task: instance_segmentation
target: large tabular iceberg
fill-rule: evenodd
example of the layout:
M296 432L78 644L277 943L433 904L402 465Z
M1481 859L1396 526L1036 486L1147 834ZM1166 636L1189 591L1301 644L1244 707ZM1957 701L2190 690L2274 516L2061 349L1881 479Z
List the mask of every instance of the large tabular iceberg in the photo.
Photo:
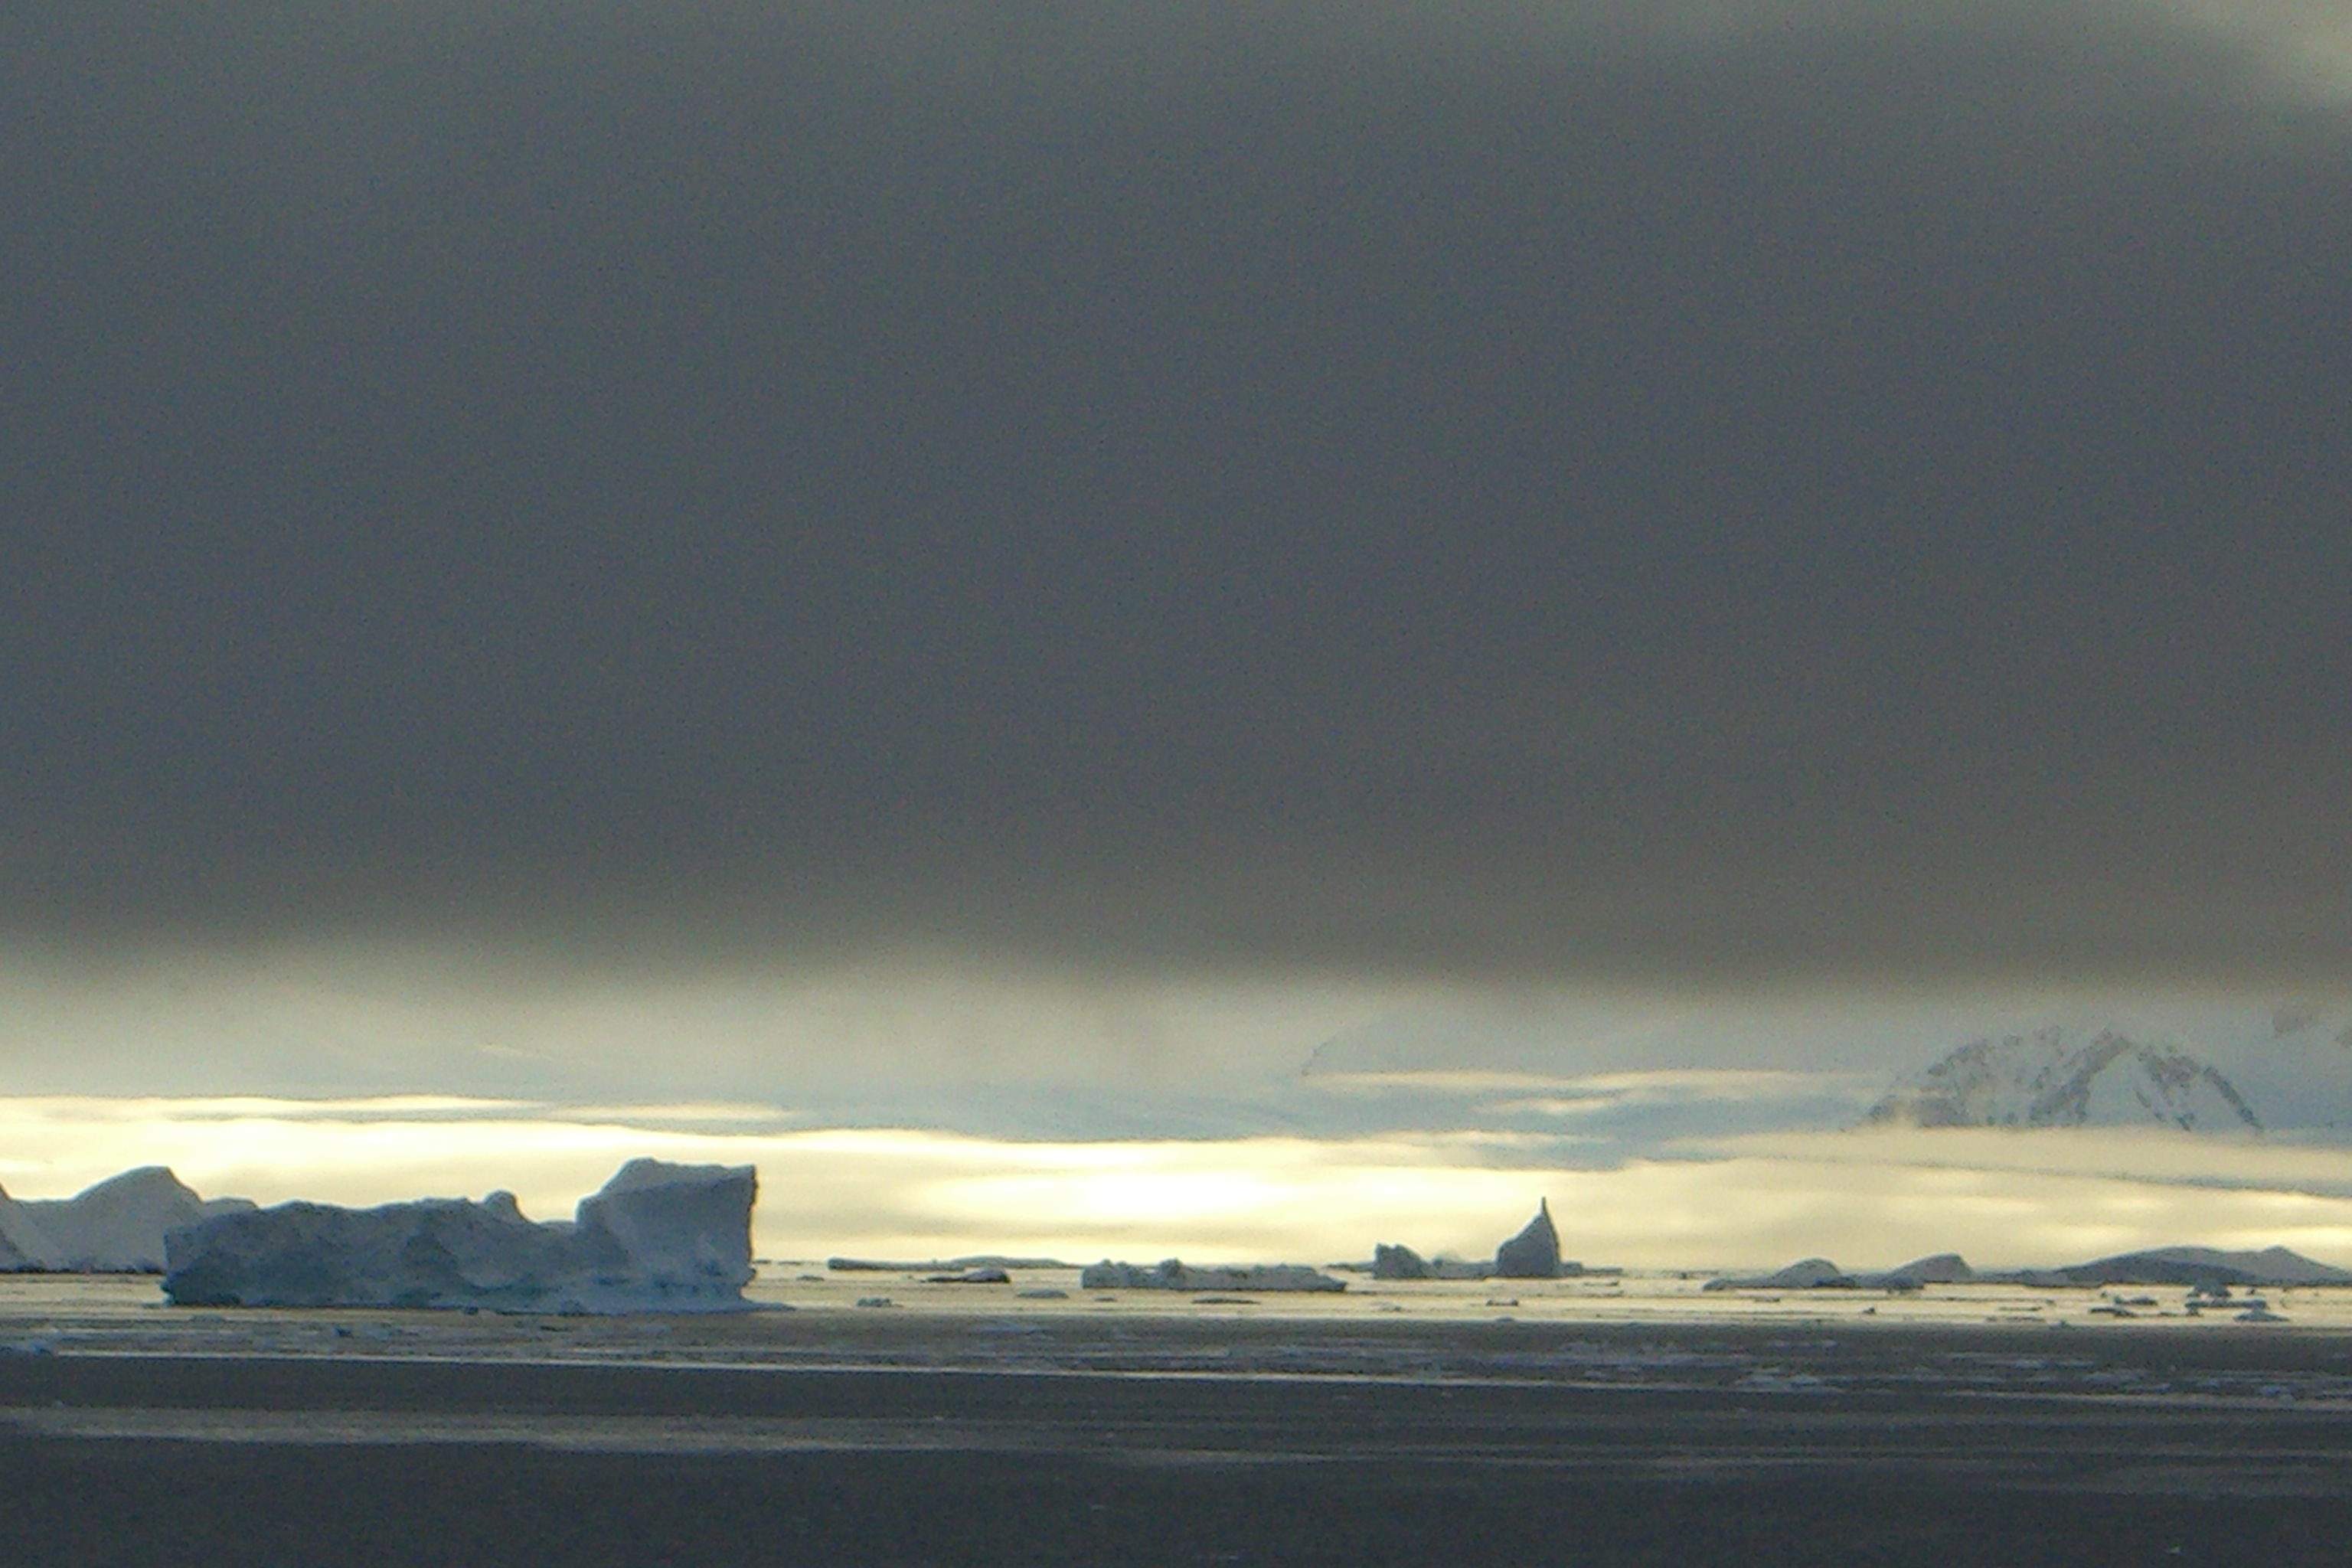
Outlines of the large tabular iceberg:
M205 1306L479 1308L560 1312L710 1311L745 1310L742 1289L751 1279L750 1217L757 1185L753 1167L681 1166L642 1158L626 1164L601 1191L581 1201L573 1222L531 1223L509 1194L496 1192L483 1201L432 1199L361 1210L302 1202L209 1218L170 1235L164 1292L174 1304Z

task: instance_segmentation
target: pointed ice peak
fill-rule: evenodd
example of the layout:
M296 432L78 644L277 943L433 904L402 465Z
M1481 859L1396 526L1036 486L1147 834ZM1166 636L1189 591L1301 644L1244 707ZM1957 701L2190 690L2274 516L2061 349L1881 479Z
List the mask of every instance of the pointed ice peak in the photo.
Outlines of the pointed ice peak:
M1558 1278L1562 1272L1558 1236L1549 1213L1548 1199L1539 1200L1539 1212L1519 1233L1497 1247L1494 1273L1499 1278Z

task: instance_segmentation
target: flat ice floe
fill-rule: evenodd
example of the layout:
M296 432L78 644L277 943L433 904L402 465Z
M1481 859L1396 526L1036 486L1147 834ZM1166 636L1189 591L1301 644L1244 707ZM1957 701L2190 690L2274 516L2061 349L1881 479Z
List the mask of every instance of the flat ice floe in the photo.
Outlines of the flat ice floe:
M1172 1258L1150 1267L1107 1260L1086 1268L1079 1278L1082 1289L1225 1290L1335 1293L1346 1291L1348 1283L1307 1266L1287 1264L1195 1267Z

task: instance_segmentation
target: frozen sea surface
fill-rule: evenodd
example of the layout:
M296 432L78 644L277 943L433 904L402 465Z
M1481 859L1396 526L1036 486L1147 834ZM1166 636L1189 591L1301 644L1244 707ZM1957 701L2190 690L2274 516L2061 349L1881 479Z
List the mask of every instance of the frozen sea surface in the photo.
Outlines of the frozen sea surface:
M1410 1383L1525 1383L1820 1396L1906 1388L2175 1401L2248 1399L2352 1404L2352 1288L2266 1290L2195 1311L2182 1289L2042 1289L1959 1285L1902 1294L1855 1290L1702 1293L1700 1277L1658 1274L1550 1281L1354 1283L1346 1294L1190 1295L1160 1291L1083 1291L1073 1270L1022 1270L1006 1285L972 1285L787 1264L770 1268L747 1293L767 1310L727 1317L582 1316L375 1309L193 1309L165 1305L152 1278L36 1276L0 1278L0 1356L344 1359L473 1363L1284 1378L1349 1378ZM2241 1321L2254 1300L2266 1321Z
M2186 1316L2182 1292L2150 1290L2132 1319L2089 1313L2114 1295L1970 1287L1896 1299L1849 1293L1703 1296L1689 1279L1360 1287L1344 1297L1203 1300L1148 1291L1100 1299L1050 1270L992 1287L784 1266L754 1291L779 1310L715 1318L572 1317L360 1309L214 1310L164 1307L151 1279L0 1279L0 1468L10 1483L9 1568L102 1568L197 1561L216 1568L385 1568L477 1561L517 1568L740 1568L748 1563L1049 1565L1530 1563L1693 1568L2022 1568L2186 1561L2340 1565L2352 1529L2352 1343L2344 1291L2271 1292L2272 1323Z

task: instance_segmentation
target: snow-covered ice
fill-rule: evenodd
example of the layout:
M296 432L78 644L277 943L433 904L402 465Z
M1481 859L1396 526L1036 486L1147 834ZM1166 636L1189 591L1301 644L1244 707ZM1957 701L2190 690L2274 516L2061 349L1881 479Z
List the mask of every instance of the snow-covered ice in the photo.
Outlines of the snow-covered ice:
M124 1172L65 1200L18 1200L0 1192L0 1270L94 1273L155 1273L164 1269L166 1235L213 1215L252 1209L250 1201L235 1198L204 1200L165 1167L151 1166Z
M1237 1290L1337 1293L1345 1291L1348 1284L1305 1265L1253 1265L1202 1268L1186 1265L1173 1258L1150 1267L1105 1260L1083 1269L1079 1284L1086 1289Z
M642 1158L625 1165L603 1189L580 1202L573 1222L531 1223L509 1194L496 1192L484 1200L431 1199L361 1210L300 1202L211 1217L170 1235L164 1293L174 1304L205 1306L479 1308L548 1312L724 1311L748 1309L742 1291L752 1278L750 1219L757 1185L754 1168L671 1164Z

